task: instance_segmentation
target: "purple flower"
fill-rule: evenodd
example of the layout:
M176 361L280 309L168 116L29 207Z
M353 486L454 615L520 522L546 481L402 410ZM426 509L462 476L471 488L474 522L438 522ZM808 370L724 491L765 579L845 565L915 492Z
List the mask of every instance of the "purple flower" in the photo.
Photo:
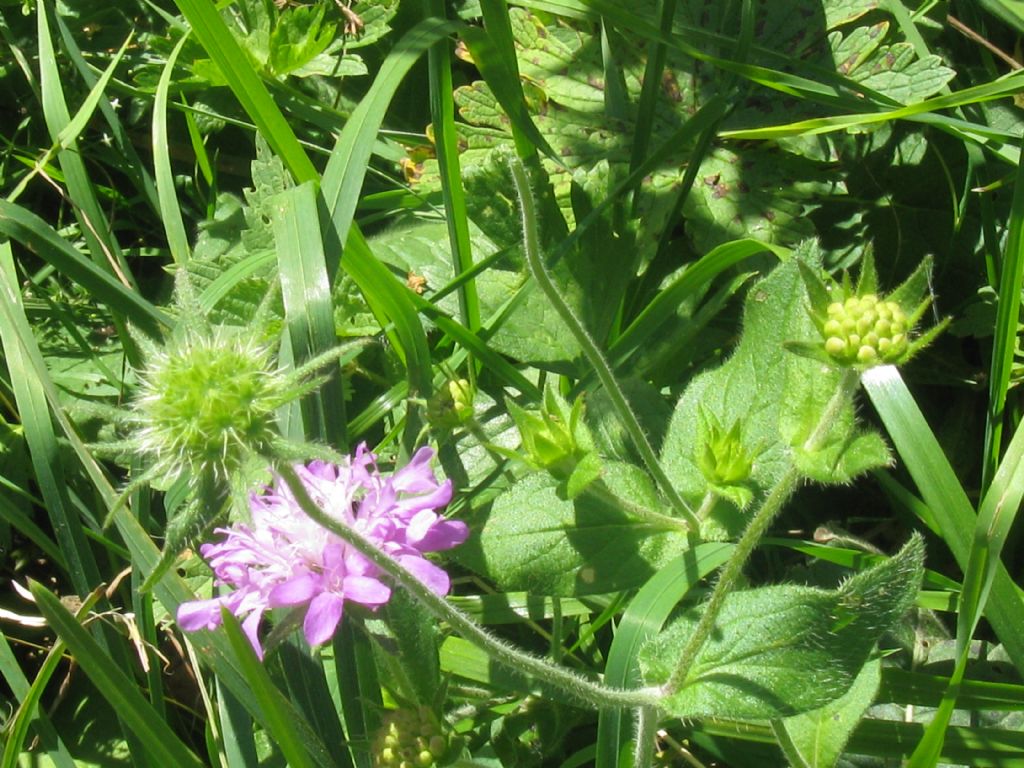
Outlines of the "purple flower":
M219 627L222 607L242 619L242 627L259 656L263 657L258 628L267 609L288 607L304 609L303 631L311 646L331 639L342 617L345 602L355 602L374 610L388 601L392 592L379 569L352 547L307 516L281 480L250 497L251 520L215 530L223 538L218 542L205 544L199 549L213 570L218 584L235 587L234 591L217 598L181 603L176 614L179 625L187 631ZM444 519L435 511L451 501L451 480L439 483L430 466L433 450L421 447L406 466L387 476L379 473L375 456L362 443L342 466L316 461L294 468L311 499L327 516L358 531L411 572L434 593L444 596L451 586L447 572L424 558L424 553L452 548L465 540L469 532L464 522Z

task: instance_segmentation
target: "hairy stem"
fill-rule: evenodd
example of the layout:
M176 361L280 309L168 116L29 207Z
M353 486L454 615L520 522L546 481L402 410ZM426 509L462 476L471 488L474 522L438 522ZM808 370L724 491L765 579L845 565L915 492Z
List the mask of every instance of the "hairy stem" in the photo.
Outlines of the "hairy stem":
M662 689L666 696L671 695L681 688L700 651L710 637L726 597L735 589L747 561L790 495L794 492L801 478L799 470L791 465L757 510L737 543L735 550L720 571L719 577L697 625L680 655L674 671ZM851 369L844 369L840 382L821 415L814 429L802 446L805 451L812 452L822 447L834 422L854 391L858 381L857 372Z
M636 709L634 756L634 768L648 768L653 761L656 730L659 719L659 713L656 707L645 706Z
M660 464L651 445L628 403L608 363L597 345L574 312L562 298L544 266L537 234L538 228L532 193L525 168L520 160L515 158L510 161L510 169L519 199L524 237L524 250L532 275L551 304L577 341L605 389L621 422L649 471L670 503L676 515L685 520L691 531L699 531L699 521L671 483Z
M521 651L493 636L441 597L433 593L411 573L377 547L360 533L332 518L314 503L292 467L281 463L276 469L303 511L316 522L336 535L363 555L401 587L422 603L438 618L446 622L463 637L485 651L495 660L516 672L527 675L546 685L560 690L577 700L595 707L633 707L654 705L658 697L658 689L650 688L630 690L605 686L543 659Z

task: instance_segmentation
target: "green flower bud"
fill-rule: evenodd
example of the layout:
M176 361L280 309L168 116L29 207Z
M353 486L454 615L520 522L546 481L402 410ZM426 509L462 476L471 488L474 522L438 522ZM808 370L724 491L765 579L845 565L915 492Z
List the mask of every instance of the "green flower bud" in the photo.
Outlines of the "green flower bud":
M824 349L833 359L845 364L869 365L894 361L906 351L906 337L903 331L908 323L908 318L898 304L892 301L881 301L873 292L861 296L850 296L843 302L831 302L826 309L828 319L823 321L821 327L825 338Z
M474 395L469 383L466 379L450 380L446 386L437 391L427 404L427 419L434 426L443 429L453 429L470 421L474 415Z
M927 259L900 285L887 298L878 296L878 276L870 253L865 255L856 284L846 274L840 282L824 279L818 268L802 262L799 266L809 300L808 311L821 336L817 343L802 339L788 341L786 345L793 352L828 363L862 369L875 365L903 363L932 341L949 322L944 321L924 332L914 334L914 327L930 304L928 273L931 262Z
M387 712L373 742L373 756L375 768L432 768L449 750L449 742L440 720L429 707L421 706L417 708L401 709Z

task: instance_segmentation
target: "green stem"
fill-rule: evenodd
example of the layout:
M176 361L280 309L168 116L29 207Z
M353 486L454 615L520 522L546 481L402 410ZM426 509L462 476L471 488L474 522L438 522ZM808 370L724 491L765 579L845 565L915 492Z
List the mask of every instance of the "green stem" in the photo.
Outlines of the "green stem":
M595 707L627 707L652 706L656 703L659 693L657 688L625 689L608 687L540 658L524 652L494 637L441 597L433 593L411 573L377 547L359 532L330 517L314 503L292 467L281 463L276 470L294 496L301 509L313 520L346 542L392 579L396 585L411 594L438 618L448 623L456 632L488 653L491 658L518 673L533 677L539 682L560 690L577 700Z
M649 768L653 762L656 730L659 719L658 708L646 706L637 709L636 713L634 755L633 768Z
M689 530L689 526L677 517L664 514L648 509L627 499L623 499L613 492L602 479L598 479L586 486L582 494L621 510L638 519L650 524L658 529L672 531Z
M526 170L519 158L512 158L509 164L519 200L524 237L524 250L532 275L551 304L577 341L605 389L621 422L645 464L671 505L677 516L685 520L691 531L699 531L699 520L674 488L661 466L648 439L627 402L610 366L597 345L574 312L562 298L544 266L537 234L537 222L533 198Z
M695 630L684 647L673 673L662 687L665 696L673 695L682 687L699 653L712 633L719 614L728 595L735 589L747 561L790 495L794 492L801 478L799 470L791 465L759 507L740 538L733 553L723 567ZM809 452L819 450L823 445L832 426L857 385L858 373L851 369L844 369L838 386L823 411L815 428L804 443L803 450Z

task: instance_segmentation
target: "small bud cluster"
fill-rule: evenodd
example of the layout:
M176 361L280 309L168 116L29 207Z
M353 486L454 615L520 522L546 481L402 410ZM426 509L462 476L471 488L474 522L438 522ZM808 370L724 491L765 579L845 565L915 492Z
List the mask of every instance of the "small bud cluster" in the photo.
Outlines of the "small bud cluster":
M897 302L880 300L876 294L869 293L859 297L853 295L842 302L833 302L826 307L828 317L823 326L826 353L841 363L867 365L896 361L907 352L909 323L907 316Z
M752 500L753 494L749 484L754 467L754 459L757 451L744 444L740 420L735 421L728 430L722 427L714 416L702 412L698 433L696 463L708 484L708 490L717 496L733 503L740 509L744 509Z
M470 384L466 379L450 380L447 385L441 389L428 401L427 410L428 421L434 426L443 429L453 429L469 422L474 415L474 395Z
M741 441L738 421L732 429L726 432L716 425L712 425L708 438L698 459L699 466L706 479L711 483L717 485L731 485L744 482L749 478L752 470L752 461Z
M429 768L436 765L448 750L449 744L438 718L430 708L422 706L415 709L400 709L387 713L374 741L374 768Z

